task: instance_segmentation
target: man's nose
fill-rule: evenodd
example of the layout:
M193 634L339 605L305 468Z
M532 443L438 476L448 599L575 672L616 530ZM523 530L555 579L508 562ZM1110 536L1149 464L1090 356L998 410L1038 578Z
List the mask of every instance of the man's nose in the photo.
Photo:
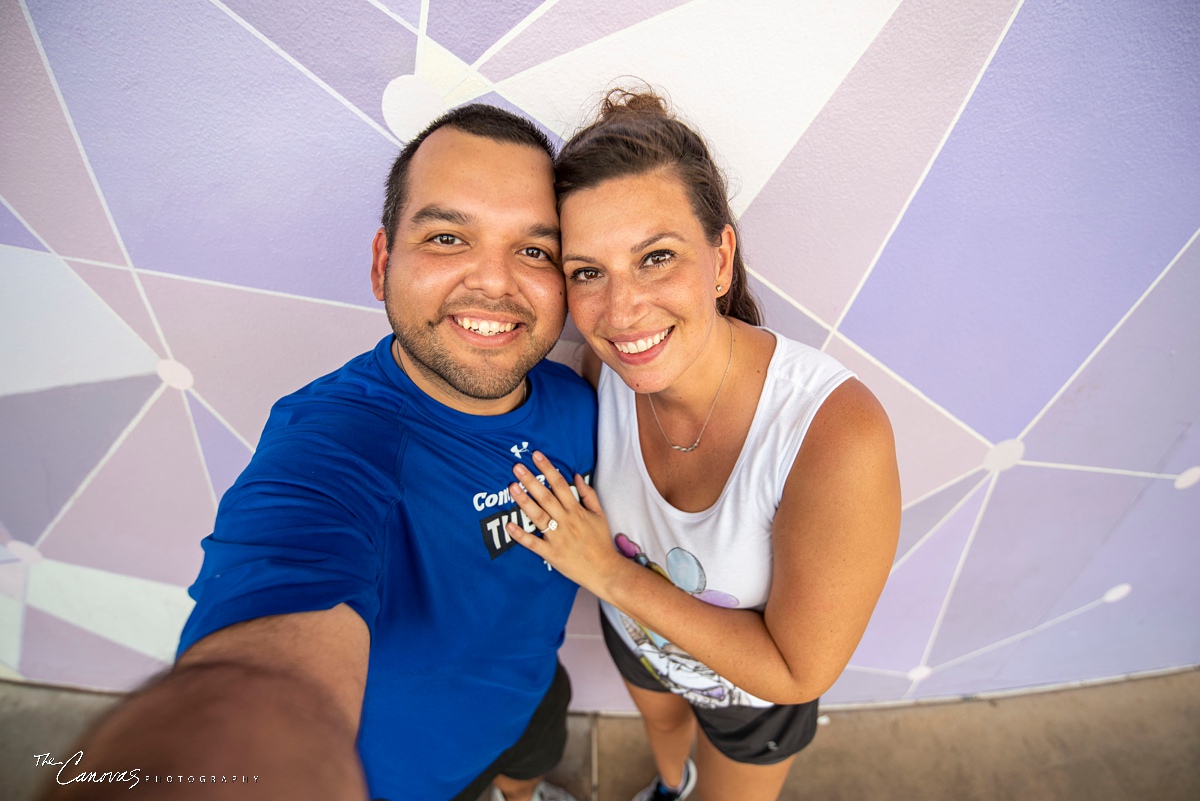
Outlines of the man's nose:
M516 272L520 265L515 255L500 247L481 248L464 279L464 284L467 288L478 291L489 297L497 298L518 293Z

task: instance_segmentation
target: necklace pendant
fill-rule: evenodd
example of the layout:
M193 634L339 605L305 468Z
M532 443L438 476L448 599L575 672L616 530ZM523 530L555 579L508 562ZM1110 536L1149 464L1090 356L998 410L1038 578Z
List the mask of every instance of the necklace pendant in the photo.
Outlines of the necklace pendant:
M689 453L697 449L699 444L699 441L690 446L686 447L675 445L668 441L667 444L673 449L680 452L685 453Z

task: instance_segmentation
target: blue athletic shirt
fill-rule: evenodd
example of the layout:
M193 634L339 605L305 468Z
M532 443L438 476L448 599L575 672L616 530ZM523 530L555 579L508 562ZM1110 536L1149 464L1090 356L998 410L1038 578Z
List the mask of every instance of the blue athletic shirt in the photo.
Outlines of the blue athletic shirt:
M345 601L364 619L371 633L370 659L358 743L372 799L446 799L455 795L519 738L552 680L577 586L506 535L503 524L511 519L534 531L506 492L517 458L537 474L530 453L540 449L567 477L576 472L590 479L595 457L596 400L592 388L566 366L544 360L529 373L529 397L518 409L498 416L475 416L450 409L419 391L393 360L390 334L373 349L275 404L251 463L221 500L213 534L203 540L205 559L190 593L197 603L182 633L179 654L206 635L234 623L268 615L326 609Z

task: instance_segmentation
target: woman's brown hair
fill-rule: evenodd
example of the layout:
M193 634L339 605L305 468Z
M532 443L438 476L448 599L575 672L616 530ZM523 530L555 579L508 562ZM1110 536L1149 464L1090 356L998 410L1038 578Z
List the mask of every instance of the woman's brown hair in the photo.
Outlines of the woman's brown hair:
M555 162L556 190L559 204L573 192L594 187L606 180L667 168L683 183L694 212L711 244L718 245L725 225L733 226L738 246L734 253L732 278L727 292L716 300L717 311L755 326L762 324L758 306L750 291L735 221L728 202L725 180L702 137L670 113L665 101L651 91L635 91L619 88L608 91L596 120L578 132L564 145Z

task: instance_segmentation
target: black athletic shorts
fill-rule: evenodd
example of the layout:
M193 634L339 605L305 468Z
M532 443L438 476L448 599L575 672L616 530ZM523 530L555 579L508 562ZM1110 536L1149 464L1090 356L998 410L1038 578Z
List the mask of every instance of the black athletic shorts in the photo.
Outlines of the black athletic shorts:
M567 735L567 711L571 696L570 680L562 664L558 663L552 684L539 704L521 737L463 790L452 801L476 801L497 775L503 775L516 780L533 779L547 774L558 764L564 751ZM464 737L469 740L469 732L464 732Z
M798 705L776 705L769 707L733 706L709 708L691 704L692 711L708 739L719 752L738 763L767 765L779 762L797 753L810 743L817 730L818 700ZM629 683L646 691L671 692L632 652L601 611L601 625L606 645L620 674Z

